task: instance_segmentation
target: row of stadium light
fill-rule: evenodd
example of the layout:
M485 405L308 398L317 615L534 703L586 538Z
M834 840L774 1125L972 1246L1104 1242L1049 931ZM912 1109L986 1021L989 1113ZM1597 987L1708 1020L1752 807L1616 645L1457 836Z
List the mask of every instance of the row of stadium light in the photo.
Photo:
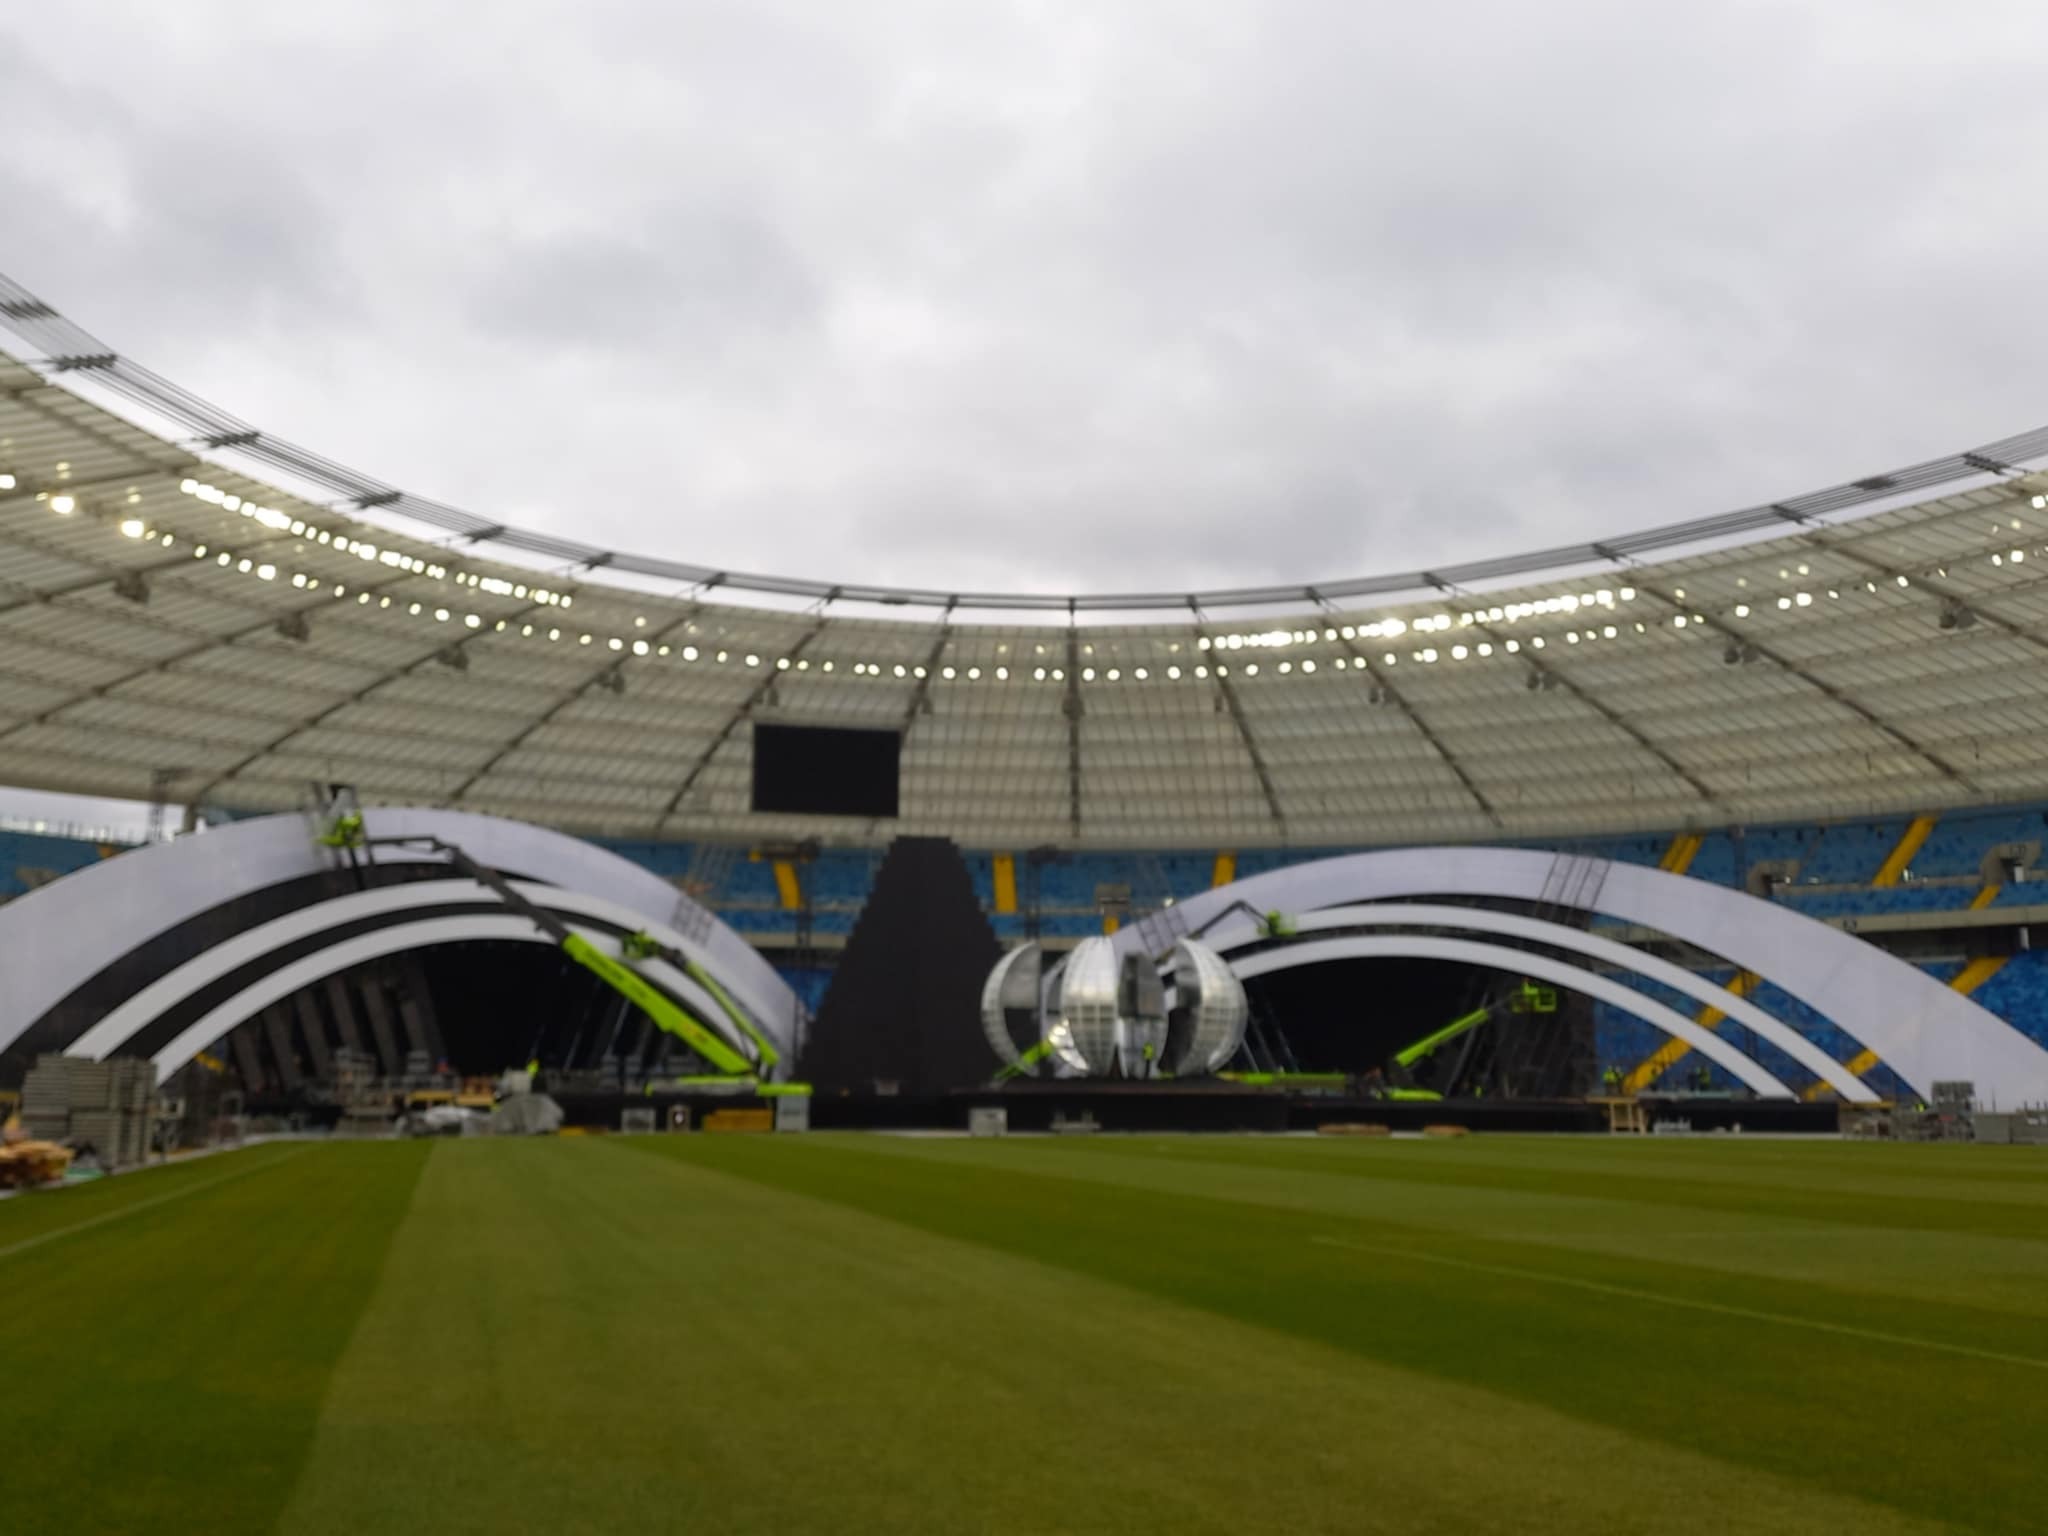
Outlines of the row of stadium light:
M1460 628L1480 624L1519 623L1525 619L1575 613L1583 609L1612 609L1618 602L1633 602L1637 596L1635 588L1624 586L1618 589L1600 588L1581 594L1569 592L1459 613L1456 622ZM237 496L188 478L181 483L182 491L252 518L271 528L285 530L369 558L380 558L376 546L317 530L272 508L258 506ZM1454 624L1450 614L1440 613L1409 622L1398 617L1324 629L1322 637L1326 642L1397 638L1411 629L1419 633L1447 630ZM1315 642L1317 635L1313 629L1277 630L1198 638L1201 650L1275 648ZM473 572L456 572L453 580L489 594L567 607L574 601L567 595ZM383 563L440 580L449 579L446 569L387 549L380 554ZM1579 644L1584 640L1618 638L1617 626L1607 624L1565 633L1568 644ZM1495 647L1488 641L1475 646L1453 645L1447 648L1451 660L1491 656ZM1814 597L1807 591L1777 597L1779 610L1810 606ZM2007 553L1994 553L1989 557L1993 566L2024 563L2025 551L2015 547ZM1703 615L1680 612L1670 618L1675 630L1708 623ZM1411 653L1412 659L1429 665L1439 658L1437 648L1425 646ZM856 664L856 675L881 675L880 665ZM1735 619L1750 617L1750 604L1738 602L1732 610ZM2030 502L2036 510L2048 509L2048 495L2035 495ZM1500 648L1507 654L1516 654L1522 646L1511 639ZM637 641L632 644L634 655L648 655L648 646ZM1383 657L1385 665L1397 665L1398 655L1389 651ZM624 650L626 644L615 638L607 643L612 651ZM1063 670L1054 668L1050 674L1053 681L1064 681ZM1094 681L1094 669L1083 669L1083 681ZM1539 637L1531 640L1531 649L1542 649L1544 641ZM1839 588L1827 589L1829 599L1839 599ZM1007 679L1007 668L995 668L999 680ZM1645 633L1646 626L1639 621L1632 626L1637 633ZM1900 587L1910 585L1907 576L1895 577ZM1808 565L1797 566L1801 577L1810 573ZM1302 670L1313 673L1315 663L1307 661ZM592 636L578 637L581 644L592 644ZM1867 590L1876 592L1876 582L1865 582ZM970 669L972 680L979 680L979 669ZM1257 665L1251 664L1247 675L1257 675ZM1780 578L1791 579L1789 570L1780 570ZM1681 601L1686 595L1681 587L1674 594ZM1138 667L1132 675L1143 678L1145 670ZM1179 676L1179 668L1168 668L1169 676ZM1747 586L1747 578L1737 578L1737 586ZM550 630L549 639L558 639L559 631ZM641 616L635 624L644 628L647 621ZM1293 669L1284 663L1278 670L1285 673ZM532 626L524 627L521 634L532 634ZM663 646L657 654L667 655L670 648ZM921 667L911 674L922 678ZM133 520L122 527L128 533Z
M202 545L195 546L194 558L203 560L211 557L217 566L251 575L268 583L280 575L276 565ZM1197 638L1200 649L1241 649L1245 642L1275 646L1283 634L1289 643L1312 643L1316 633L1307 630ZM1411 652L1411 660L1428 666L1444 658L1455 662L1492 656L1497 648L1488 640L1473 645L1453 644L1442 650L1430 645ZM927 667L857 662L850 668L854 676L926 678ZM1397 619L1370 625L1325 629L1322 636L1328 641L1363 634L1399 634L1411 627ZM635 657L668 656L677 648L614 636L606 638L606 648L615 653L630 651ZM1574 645L1599 639L1615 640L1623 633L1619 625L1608 624L1565 633L1566 642ZM145 538L168 547L175 543L171 533L157 534L138 519L128 518L121 522L121 533L132 538ZM1305 676L1316 673L1318 664L1313 658L1281 661L1273 669L1283 676L1298 670ZM495 632L504 633L510 628L507 620L490 621L475 613L462 614L463 627L478 631L489 621ZM327 584L320 578L294 572L290 581L295 589L318 591ZM1449 615L1434 615L1420 620L1412 627L1419 632L1450 628ZM1777 599L1779 609L1811 606L1812 594L1803 591ZM1063 668L1034 667L1032 680L1064 682L1066 674ZM781 658L776 661L777 670L811 671L810 660ZM496 578L480 578L476 584L506 587L505 595L523 595L516 584L499 582ZM435 606L430 613L436 622L451 622L456 616L447 607ZM679 647L683 661L695 662L704 654L692 644ZM423 616L430 611L425 603L416 600L404 605L409 616ZM1994 563L2023 563L2025 551L2014 549L2007 557L1992 556ZM1186 675L1182 667L1170 664L1160 671L1167 680L1177 680ZM1121 681L1123 669L1107 666L1099 675L1108 682ZM1133 681L1149 681L1151 671L1141 664L1129 670ZM949 665L940 669L940 677L951 682L962 675L962 670ZM1353 659L1340 655L1330 662L1334 670L1344 671L1354 664ZM1522 650L1521 642L1511 638L1498 648L1511 656ZM1080 681L1091 684L1098 679L1096 667L1081 668ZM547 640L558 643L566 637L558 626L544 630ZM984 673L978 665L963 669L968 681L979 681ZM1241 669L1246 678L1260 675L1259 663L1247 662ZM711 658L721 665L731 660L734 653L720 648ZM989 669L997 681L1007 681L1011 673L1006 666ZM598 637L588 632L575 636L576 644L592 646ZM395 600L388 594L375 599L380 610L391 610ZM1198 681L1211 675L1208 665L1196 665L1191 672ZM745 654L743 664L751 669L762 665L759 654ZM524 623L520 628L521 637L531 637L540 632L533 623ZM1462 623L1490 621L1491 613L1464 616ZM1672 616L1673 627L1684 630L1689 617L1682 613ZM333 583L333 597L344 598L349 592L345 583ZM1750 606L1739 603L1732 609L1737 618L1749 617ZM1381 664L1391 667L1399 663L1398 653L1386 652ZM1544 649L1544 637L1534 636L1528 641L1529 649ZM357 603L367 606L373 600L370 592L357 592ZM1229 665L1219 663L1214 670L1218 677L1230 677ZM817 669L828 674L835 670L835 663L826 659ZM1645 633L1648 625L1638 621L1629 626L1637 634ZM1690 623L1703 626L1708 623L1702 615L1692 615ZM1634 600L1633 589L1622 589L1622 601ZM1909 586L1909 579L1902 574L1895 578L1900 587ZM1361 671L1370 669L1363 657L1354 662ZM1840 589L1827 589L1830 599L1839 599ZM1864 585L1873 593L1879 589L1873 580ZM1945 621L1942 628L1969 627ZM1540 607L1535 603L1514 605L1519 608ZM647 621L643 615L635 623L644 627ZM54 501L69 501L73 498L59 496ZM1590 607L1599 601L1597 597L1584 605Z
M1448 613L1429 615L1410 621L1395 616L1370 622L1312 629L1280 629L1200 637L1196 645L1202 650L1279 649L1322 642L1395 639L1412 631L1425 634L1483 623L1517 623L1532 617L1614 608L1617 602L1633 602L1638 594L1631 586L1618 589L1598 589L1584 594L1570 593L1462 612L1455 617Z
M265 527L404 572L443 582L452 577L447 567L372 542L325 530L280 510L264 506L188 476L180 482L180 492L252 520ZM550 606L572 607L572 598L567 594L457 571L452 579L461 584Z
M1426 615L1410 621L1392 617L1363 624L1197 636L1193 643L1202 652L1234 652L1343 641L1383 640L1569 613L1608 619L1618 604L1633 603L1639 594L1632 586L1562 594L1462 612ZM267 528L408 574L465 586L493 595L564 609L573 606L573 595L471 572L455 572L423 559L323 529L202 482L186 479L180 489L201 500L238 513ZM601 643L611 652L642 657L679 655L683 661L739 662L750 669L764 665L760 654L704 649L587 633L570 635L559 627L527 623L519 624L518 635L589 646ZM1424 665L1545 649L1546 638L1537 634L1524 642L1514 638L1413 648L1407 659ZM495 633L510 633L511 622L471 613L458 615L449 607L356 591L357 604L387 610L401 606L408 615L480 630L489 625ZM276 563L199 543L193 557L270 583L283 575ZM1597 622L1567 631L1562 638L1570 645L1619 639L1625 632L1648 633L1645 621ZM847 671L855 677L926 679L925 665L853 662ZM119 531L126 537L172 547L176 539L132 515L119 519ZM351 595L349 585L299 571L288 576L293 588L313 592L329 590L336 600ZM76 494L57 490L38 495L58 516L71 516L81 508ZM1156 672L1166 680L1209 678L1210 666L1169 664ZM1942 629L1971 628L1976 617L1952 601L1943 607ZM1319 663L1311 657L1272 663L1276 675L1314 675ZM1122 681L1126 668L1084 666L1079 670L1079 682ZM1776 594L1775 605L1781 611L1808 608L1816 601L1813 591ZM1326 664L1336 671L1369 670L1371 662L1354 653L1329 658ZM1712 627L1704 614L1679 611L1669 617L1673 629ZM945 666L938 669L940 679L981 681L984 668ZM1987 556L1994 567L2025 564L2027 549L2014 547ZM1065 682L1065 668L1038 666L1028 672L1033 682ZM776 670L814 671L807 657L775 660ZM1754 605L1738 600L1728 611L1737 620L1750 618ZM1148 681L1155 670L1139 664L1127 670L1132 681ZM997 681L1009 681L1012 669L1001 664L986 670ZM1403 659L1397 651L1383 651L1379 664L1393 668ZM1239 668L1242 677L1260 676L1260 663L1248 660ZM1218 660L1213 674L1224 679L1232 675L1230 665ZM12 473L0 475L0 492L15 487ZM2035 510L2048 510L2048 494L2031 498ZM824 659L814 669L822 673L835 672L835 662ZM1881 590L1875 578L1861 583L1869 594ZM1841 587L1824 588L1827 599L1840 600ZM1891 578L1900 589L1912 585L1906 574ZM1780 569L1779 578L1793 580L1793 569ZM1809 565L1798 564L1797 576L1810 575ZM1968 616L1961 622L1952 621L1951 609ZM646 616L635 616L635 627L647 627ZM1684 588L1676 588L1672 597L1685 600ZM139 493L130 491L127 502L140 502ZM1747 587L1748 577L1737 577L1737 587ZM1946 567L1935 567L1935 574L1946 577ZM1093 643L1080 647L1092 655Z

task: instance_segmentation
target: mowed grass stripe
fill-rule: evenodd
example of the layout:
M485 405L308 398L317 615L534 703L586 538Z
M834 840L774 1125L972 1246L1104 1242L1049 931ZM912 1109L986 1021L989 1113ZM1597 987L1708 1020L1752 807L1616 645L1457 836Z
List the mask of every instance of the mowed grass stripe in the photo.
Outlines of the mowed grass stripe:
M1702 1177L1719 1186L1857 1193L1877 1189L1887 1194L2048 1205L2048 1157L2036 1152L1963 1143L1931 1144L1848 1141L1833 1138L1708 1135L1693 1137L1622 1137L1485 1133L1463 1140L1461 1150L1472 1163L1528 1172L1551 1170L1570 1173L1595 1165L1613 1179L1659 1181L1675 1175ZM1183 1138L1191 1152L1242 1159L1338 1157L1357 1149L1357 1142L1338 1137L1205 1137ZM1430 1158L1435 1142L1403 1136L1376 1143L1399 1160ZM1063 1138L1061 1147L1083 1153L1117 1138Z
M2048 1244L1977 1232L1910 1233L1853 1223L1884 1201L1880 1188L1839 1206L1835 1222L1784 1214L1760 1193L1755 1212L1664 1203L1654 1181L1613 1185L1601 1178L1602 1161L1633 1162L1634 1146L1593 1137L1575 1141L1571 1161L1542 1189L1499 1188L1489 1183L1416 1176L1482 1158L1497 1160L1513 1152L1484 1141L1377 1143L1294 1140L1267 1144L1268 1160L1250 1161L1232 1152L1257 1147L1241 1139L1108 1137L1022 1140L935 1152L949 1143L903 1138L871 1138L870 1154L951 1162L1323 1213L1332 1216L1559 1249L1545 1262L1667 1266L1671 1285L1773 1309L1787 1284L1812 1287L1816 1317L1831 1317L1844 1307L1879 1309L1869 1326L1955 1336L1958 1342L1996 1348L2014 1326L2035 1330L2048 1354ZM1275 1147L1292 1149L1293 1161L1269 1161ZM1762 1282L1764 1295L1744 1297L1741 1289Z
M6 1259L40 1246L189 1196L276 1165L307 1149L300 1146L267 1159L240 1159L226 1171L207 1178L180 1181L161 1193L133 1198L81 1220L50 1228L37 1234L0 1245L0 1259ZM170 1170L144 1170L166 1173Z
M1417 1163L1447 1167L1466 1157L1474 1142L1407 1144L1415 1163L1387 1162L1375 1143L1353 1143L1347 1150L1351 1169L1340 1173L1314 1150L1329 1143L1293 1142L1303 1165L1248 1167L1218 1154L1244 1142L1212 1138L1109 1138L1074 1154L1071 1140L1020 1143L1000 1151L969 1145L958 1157L1017 1161L1044 1175L1310 1213L1431 1238L1432 1246L1496 1265L1527 1264L1550 1272L1652 1288L1660 1294L1828 1323L1851 1319L1866 1332L1896 1334L1985 1354L2048 1358L2048 1245L1977 1233L1945 1231L1916 1234L1794 1217L1767 1208L1752 1216L1716 1210L1712 1229L1700 1230L1698 1209L1661 1202L1655 1186L1637 1185L1637 1201L1597 1192L1600 1159L1630 1156L1627 1145L1591 1137L1578 1143L1573 1177L1558 1176L1555 1193L1407 1177ZM867 1144L876 1155L928 1158L933 1142L878 1137Z
M87 1228L68 1223L46 1242L9 1258L4 1269L8 1306L0 1311L0 1445L6 1445L4 1493L8 1511L54 1531L261 1533L270 1531L298 1474L334 1363L343 1352L423 1162L418 1146L375 1144L234 1153L235 1177L222 1176L219 1163L110 1181L109 1196L134 1186ZM96 1186L43 1201L58 1207L99 1194Z
M1430 1264L1445 1265L1470 1271L1574 1288L1591 1293L1789 1328L1831 1333L1882 1346L1923 1350L2039 1370L2048 1370L2048 1359L1948 1343L1942 1341L1674 1295L1644 1288L1591 1280L1523 1266L1484 1263L1411 1247L1366 1243L1322 1234L1309 1240L1351 1252Z
M2045 1164L2026 1149L1822 1144L1756 1160L1747 1156L1755 1145L1730 1141L1720 1146L1726 1167L1699 1155L1657 1156L1642 1144L1581 1141L1564 1157L1552 1151L1539 1162L1466 1141L1447 1157L1437 1145L1395 1141L1387 1149L1346 1147L1333 1141L1265 1144L1236 1139L1192 1139L1187 1151L1200 1159L1242 1166L1300 1168L1307 1159L1320 1169L1351 1177L1388 1178L1543 1194L1574 1193L1588 1198L1649 1201L1661 1206L1865 1225L1896 1230L1966 1232L2048 1244L2048 1179L2028 1179L1982 1188L1966 1175L1927 1180L1910 1176L1936 1163L1997 1171L2000 1164ZM1363 1162L1352 1154L1359 1150L1394 1153ZM1524 1138L1516 1150L1541 1153ZM1327 1147L1321 1159L1307 1148Z
M1371 1264L1311 1240L1321 1234L1400 1243L1490 1266L1532 1266L1591 1280L2032 1356L2042 1354L2039 1322L1969 1310L1881 1305L1881 1298L1750 1278L1736 1289L1725 1274L1541 1248L1489 1236L1500 1196L1486 1190L1469 1230L1432 1229L1360 1215L1334 1226L1326 1210L1289 1203L1286 1179L1268 1176L1273 1205L1260 1205L1242 1185L1228 1201L1202 1194L1212 1170L1107 1150L1069 1160L1087 1179L1043 1171L1065 1155L1039 1156L1039 1146L862 1138L695 1138L661 1138L649 1150L1154 1294L1162 1300L1313 1339L1368 1360L1446 1377L1614 1428L1698 1449L1751 1469L1989 1530L2034 1531L2043 1487L2031 1416L2018 1408L2040 1388L2033 1368L1885 1348L1819 1330L1797 1338L1740 1317L1712 1317L1488 1272L1390 1262ZM1439 1221L1453 1219L1464 1191L1435 1190ZM1630 1206L1586 1202L1625 1222Z
M838 1532L1234 1536L1250 1531L1437 1533L1508 1530L1543 1536L1610 1526L1656 1535L1711 1529L1748 1533L1934 1531L1930 1523L1507 1398L1179 1305L1150 1287L1120 1286L711 1169L652 1140L439 1143L370 1305L334 1381L303 1481L278 1529L285 1536L342 1536L391 1529L734 1533Z

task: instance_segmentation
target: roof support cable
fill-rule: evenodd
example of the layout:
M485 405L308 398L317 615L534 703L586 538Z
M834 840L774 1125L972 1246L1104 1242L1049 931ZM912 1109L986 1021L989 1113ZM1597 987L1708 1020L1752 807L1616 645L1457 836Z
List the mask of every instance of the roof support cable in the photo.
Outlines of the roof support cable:
M466 646L487 632L479 630L441 644L384 673L366 685L297 722L203 783L191 796L194 803L307 732L330 722L336 715L428 665L438 662L467 670ZM541 610L546 605L530 603L501 618L506 624L520 621ZM292 616L302 616L306 610L300 609Z
M281 611L268 611L262 619L150 662L111 679L77 691L57 704L0 729L0 743L31 727L48 724L74 707L111 695L127 685L170 670L190 660L256 636L274 632L279 622L307 618L332 606L332 599L322 598ZM372 597L417 579L413 572L395 573L386 580L357 590ZM445 643L423 658L421 664L438 656L449 647ZM238 772L249 764L245 762L230 772Z
M1945 584L1939 578L1905 572L1856 550L1845 543L1814 538L1813 546L1861 566L1868 573L1881 576L1893 583L1903 576L1911 583L1912 589L1923 591L1938 599L1944 605L1965 609L1976 618L2009 636L2041 651L2048 652L2048 638L1998 612L1982 594L1967 594Z
M1339 643L1351 656L1354 666L1367 672L1376 698L1393 705L1451 773L1484 816L1497 828L1505 826L1502 818L1461 761L1387 674L1354 639L1343 638L1340 631ZM1312 594L1327 612L1335 612L1335 606L1319 592Z
M1078 840L1082 834L1083 814L1082 775L1082 735L1081 724L1085 707L1080 689L1079 642L1073 605L1070 600L1066 641L1065 688L1061 706L1067 722L1068 748L1069 823L1071 836Z
M1522 653L1538 690L1547 691L1561 688L1601 717L1688 786L1708 805L1721 806L1720 798L1703 780L1633 721L1561 670L1529 652ZM1506 649L1507 639L1485 620L1477 618L1470 627L1485 637L1488 642Z
M1221 701L1235 724L1240 740L1267 805L1271 819L1284 838L1286 831L1286 820L1272 775L1238 695L1223 666L1211 666L1211 677ZM1211 642L1208 647L1214 655L1213 641L1196 598L1191 595L1188 600L1198 642Z
M1525 651L1524 656L1541 692L1561 687L1600 716L1683 782L1708 805L1719 807L1724 804L1709 785L1668 750L1651 738L1643 728L1572 678L1570 674ZM1504 647L1505 639L1491 626L1481 620L1472 625L1492 643Z
M930 713L930 690L932 682L936 676L944 653L952 638L953 628L949 621L941 624L918 673L901 725L901 736L907 739L921 713Z
M606 685L625 663L623 657L591 670L572 687L560 693L546 708L499 745L440 802L445 807L452 807L464 798L478 783L592 689ZM703 605L698 602L647 637L650 649L663 643L673 634L688 627L702 610Z
M673 819L714 758L743 721L747 720L775 686L778 674L777 668L771 662L761 681L752 688L737 708L728 715L710 743L692 765L685 777L654 822L653 833L658 836L667 822ZM821 617L790 646L782 657L793 664L818 637L831 620Z
M1974 795L1983 794L1977 785L1944 757L1855 698L1774 648L1715 615L1702 613L1653 582L1637 581L1638 590L1657 599L1674 612L1686 614L1695 625L1703 625L1730 643L1733 654L1746 661L1752 658L1770 662L1919 758L1951 782L1960 785Z

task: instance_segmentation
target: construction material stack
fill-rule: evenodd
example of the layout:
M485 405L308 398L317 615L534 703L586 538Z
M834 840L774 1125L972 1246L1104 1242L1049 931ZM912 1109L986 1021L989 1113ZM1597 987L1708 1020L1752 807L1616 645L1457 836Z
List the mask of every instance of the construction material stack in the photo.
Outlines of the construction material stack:
M150 1150L156 1083L155 1064L145 1059L121 1058L100 1061L49 1053L39 1058L23 1082L23 1129L32 1139L63 1143L80 1152L90 1148L103 1168L123 1168L143 1162Z
M69 1143L80 1153L93 1152L102 1168L116 1168L135 1160L125 1155L127 1149L119 1112L109 1106L112 1088L112 1063L70 1059L68 1085L70 1109Z
M390 1087L378 1078L376 1059L365 1051L344 1047L333 1050L331 1061L331 1094L341 1110L341 1117L336 1127L337 1136L377 1137L391 1134L394 1122L394 1097Z
M70 1134L70 1058L59 1055L46 1055L26 1074L23 1084L20 1116L22 1129L30 1140L63 1143Z
M149 1157L154 1149L158 1121L156 1064L148 1059L122 1057L111 1060L110 1109L120 1117L119 1135L125 1154L120 1160L122 1166L141 1163Z

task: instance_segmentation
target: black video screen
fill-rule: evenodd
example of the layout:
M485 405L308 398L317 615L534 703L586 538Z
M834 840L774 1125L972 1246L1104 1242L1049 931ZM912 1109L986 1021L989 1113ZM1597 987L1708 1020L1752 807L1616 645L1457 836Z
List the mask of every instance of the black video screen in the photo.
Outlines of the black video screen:
M893 818L899 815L899 774L901 735L897 730L853 729L756 723L753 728L752 810L767 813Z

